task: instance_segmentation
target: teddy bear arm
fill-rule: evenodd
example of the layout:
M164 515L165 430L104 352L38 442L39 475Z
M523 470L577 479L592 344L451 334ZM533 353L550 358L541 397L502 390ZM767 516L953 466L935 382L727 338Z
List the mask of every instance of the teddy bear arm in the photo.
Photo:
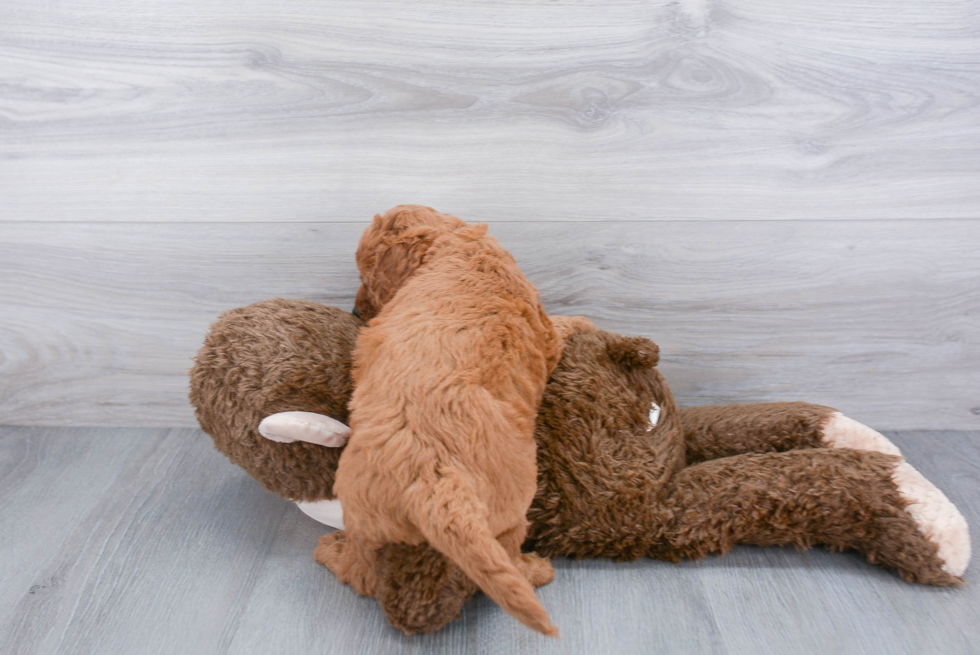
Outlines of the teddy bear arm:
M833 408L801 402L773 403L695 407L681 409L680 414L689 465L728 456L750 453L781 452L798 449L819 448L829 445L824 441L824 427L837 412Z
M895 569L908 581L945 586L960 584L970 556L969 530L960 512L940 491L899 457L876 452L847 449L814 449L776 453L740 455L709 461L680 470L669 483L662 507L666 519L661 531L662 539L652 550L650 556L675 560L680 557L700 558L710 553L724 553L736 544L813 546L820 543L837 550L855 549L871 562Z

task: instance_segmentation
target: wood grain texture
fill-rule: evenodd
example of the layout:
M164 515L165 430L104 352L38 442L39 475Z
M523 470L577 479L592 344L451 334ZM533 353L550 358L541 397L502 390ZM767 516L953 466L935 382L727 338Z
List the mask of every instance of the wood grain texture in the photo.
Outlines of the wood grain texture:
M365 209L414 200L478 220L731 220L980 218L980 49L980 8L968 0L790 3L767 0L680 0L592 2L351 2L172 0L39 3L9 0L0 7L0 220L16 221L348 221L360 219Z
M499 223L490 227L539 289L550 313L587 315L603 328L651 337L662 346L662 369L683 405L802 399L831 405L877 428L972 428L980 424L980 228L971 221L824 222L721 222L637 223ZM186 397L188 369L210 323L222 311L277 295L351 308L358 281L352 255L364 224L26 224L0 223L0 425L196 425Z
M35 560L29 570L37 581L31 589L11 588L18 601L5 615L0 630L9 653L162 653L223 652L223 643L251 589L254 567L268 558L268 548L282 514L283 502L250 484L244 486L234 470L225 470L225 475L212 475L218 459L209 452L209 443L193 431L158 430L129 433L79 430L54 436L54 449L94 440L97 448L109 451L108 463L114 462L113 448L139 451L115 477L101 478L113 470L88 461L66 465L92 477L91 485L107 486L95 507L78 507L85 513L44 542L16 541L12 551ZM15 504L14 510L47 527L53 519L44 504ZM60 478L61 470L51 464L35 473L35 485L48 485ZM64 489L59 503L73 510L76 489ZM43 434L5 433L5 440L19 437L27 442L45 438Z
M718 653L969 654L980 644L980 592L974 571L967 571L967 587L948 590L911 585L851 554L772 548L737 548L726 556L676 564L644 560L628 563L555 559L556 580L538 592L563 635L559 643L529 632L481 595L466 604L462 618L434 636L407 637L387 626L375 601L358 597L312 560L312 547L324 529L287 502L268 493L223 458L199 430L0 428L0 628L4 652L32 655L91 653L106 655L156 654L381 653ZM909 460L956 502L972 526L980 525L980 432L904 432L889 434Z

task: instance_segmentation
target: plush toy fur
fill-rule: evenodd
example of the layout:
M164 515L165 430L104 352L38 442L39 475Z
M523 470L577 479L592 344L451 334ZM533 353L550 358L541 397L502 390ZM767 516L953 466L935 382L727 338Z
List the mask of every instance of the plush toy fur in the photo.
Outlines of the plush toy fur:
M346 311L309 302L274 299L227 311L210 329L190 375L190 398L202 429L214 438L215 447L262 484L268 490L295 501L316 501L331 497L335 475L342 450L304 442L280 443L265 439L257 429L264 418L284 411L301 410L330 416L343 423L348 423L348 404L354 388L351 372L355 343L363 322Z
M958 585L970 559L969 533L964 518L940 492L901 458L899 450L880 434L825 407L800 402L678 409L656 366L658 348L649 340L601 331L569 337L561 360L546 388L536 424L538 489L528 514L531 525L525 546L547 556L631 558L646 556L674 561L725 552L737 544L813 546L858 550L871 562L892 568L911 583ZM216 447L271 491L297 501L330 499L340 449L304 443L272 443L258 434L259 421L271 413L294 410L322 413L344 422L351 392L350 357L361 321L349 313L307 302L274 299L227 312L213 325L191 373L191 397L203 429L213 437ZM454 619L477 588L453 565L428 545L390 544L379 553L377 597L391 624L408 633L433 632ZM651 404L661 407L656 426L650 423ZM329 540L345 539L341 530Z

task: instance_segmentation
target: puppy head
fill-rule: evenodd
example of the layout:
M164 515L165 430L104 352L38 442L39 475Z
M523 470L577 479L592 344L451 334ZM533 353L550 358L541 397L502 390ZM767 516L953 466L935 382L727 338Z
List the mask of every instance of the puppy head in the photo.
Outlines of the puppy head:
M368 321L379 313L384 306L424 262L426 253L439 236L466 226L465 222L457 218L420 205L400 205L381 215L376 215L371 226L366 229L361 238L356 256L362 284L358 291L355 303L355 310L362 320Z

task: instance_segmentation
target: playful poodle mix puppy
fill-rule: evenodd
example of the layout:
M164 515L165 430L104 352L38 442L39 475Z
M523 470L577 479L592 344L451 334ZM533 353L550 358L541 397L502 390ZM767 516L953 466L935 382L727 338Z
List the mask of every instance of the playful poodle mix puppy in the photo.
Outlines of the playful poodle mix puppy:
M536 492L535 418L545 385L560 358L565 335L595 328L584 318L550 319L544 312L536 289L522 274L511 256L488 234L486 225L472 225L422 206L400 206L375 219L362 238L356 255L363 282L357 296L357 311L371 323L358 336L354 360L355 391L350 403L351 438L339 462L334 491L343 504L346 538L324 536L314 556L363 596L376 594L378 549L389 543L430 544L458 565L484 592L525 625L550 636L558 634L531 587L550 582L554 573L547 560L519 552L527 531L526 513Z

